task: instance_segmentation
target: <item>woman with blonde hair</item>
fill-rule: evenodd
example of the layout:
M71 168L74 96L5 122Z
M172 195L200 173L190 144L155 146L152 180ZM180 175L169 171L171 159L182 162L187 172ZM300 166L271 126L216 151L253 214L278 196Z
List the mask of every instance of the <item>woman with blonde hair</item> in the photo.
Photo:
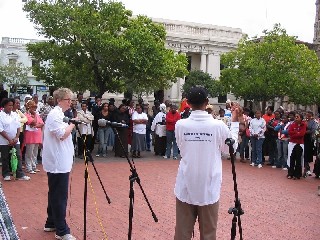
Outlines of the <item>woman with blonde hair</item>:
M25 114L27 118L26 126L24 134L24 143L26 147L25 160L26 167L26 171L31 174L35 174L35 173L40 171L40 170L36 168L37 161L37 157L39 146L42 142L42 128L44 124L42 119L38 113L36 113L37 105L34 100L29 100L26 105L27 109L27 111Z

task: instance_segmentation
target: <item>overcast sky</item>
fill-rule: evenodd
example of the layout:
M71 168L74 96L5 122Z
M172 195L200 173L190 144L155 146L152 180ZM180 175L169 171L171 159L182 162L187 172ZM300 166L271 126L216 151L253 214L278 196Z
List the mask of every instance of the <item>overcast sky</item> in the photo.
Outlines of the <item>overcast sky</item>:
M315 4L316 0L218 0L135 0L122 0L126 8L132 10L134 15L142 14L150 17L177 20L239 28L250 36L260 35L264 29L271 29L275 23L280 23L287 31L289 35L297 36L302 41L312 42L314 34L314 24L316 9ZM22 0L0 0L0 37L35 38L40 38L36 33L32 25L28 20L25 13L22 10Z

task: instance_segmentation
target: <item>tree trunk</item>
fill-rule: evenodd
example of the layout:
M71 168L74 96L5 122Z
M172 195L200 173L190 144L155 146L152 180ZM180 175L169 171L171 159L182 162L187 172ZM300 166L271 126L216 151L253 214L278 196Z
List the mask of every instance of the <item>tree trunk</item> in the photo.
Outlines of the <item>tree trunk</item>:
M266 100L262 101L262 109L261 110L263 114L265 113L266 109L266 101L264 101Z

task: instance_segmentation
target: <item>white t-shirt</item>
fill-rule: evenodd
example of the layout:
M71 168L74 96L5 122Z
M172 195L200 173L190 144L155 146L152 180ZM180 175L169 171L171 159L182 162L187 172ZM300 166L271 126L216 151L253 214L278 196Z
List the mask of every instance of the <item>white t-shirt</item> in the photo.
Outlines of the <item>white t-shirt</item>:
M146 124L139 124L133 123L133 132L140 134L146 134ZM147 114L142 112L140 115L139 113L135 111L132 115L132 120L139 120L143 119L148 120Z
M228 153L230 148L225 143L226 138L232 138L235 140L234 149L236 149L239 129L239 122L232 122L230 130L223 122L212 118L207 112L197 110L192 112L189 118L179 120L175 126L175 133L176 139L182 158L178 170L174 192L177 198L181 201L189 204L201 206L207 205L215 203L219 200L222 178L222 169L221 152Z
M73 162L74 148L71 134L65 139L61 141L61 137L65 134L65 130L68 125L67 123L63 122L64 114L59 106L57 106L52 110L51 110L47 117L44 129L43 149L42 156L43 169L47 172L54 173L66 173L71 171L72 166Z
M0 132L6 132L9 138L11 139L15 138L17 133L17 132L18 127L20 132L20 123L18 114L14 112L12 112L9 114L5 113L2 109L2 111L0 111ZM7 139L5 139L1 134L0 137L0 145L8 145L9 143ZM19 139L17 143L18 144L20 144Z

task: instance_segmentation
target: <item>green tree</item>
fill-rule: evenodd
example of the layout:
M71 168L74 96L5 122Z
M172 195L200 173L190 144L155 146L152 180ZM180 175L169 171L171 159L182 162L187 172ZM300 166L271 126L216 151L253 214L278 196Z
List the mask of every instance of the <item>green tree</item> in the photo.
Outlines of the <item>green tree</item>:
M2 66L0 66L0 80L1 84L6 84L11 88L14 93L16 92L18 87L25 86L29 85L28 74L32 68L26 67L21 63L16 63L18 64L10 64Z
M128 90L132 92L150 92L156 89L167 88L178 77L182 77L187 74L187 61L184 55L175 53L171 50L165 48L165 41L166 33L163 26L152 22L149 18L142 16L132 17L131 11L127 10L122 3L112 1L104 2L100 0L58 0L54 1L42 0L30 0L24 5L24 9L40 35L44 36L48 41L29 44L27 48L31 55L42 64L34 67L34 72L38 79L42 79L47 83L57 87L61 86L68 87L76 91L92 90L102 94L107 91L112 92L122 92Z
M184 93L189 91L191 87L196 86L202 86L207 89L208 93L212 98L217 97L220 95L224 95L227 93L226 92L220 81L212 78L211 75L200 70L192 70L194 71L190 71L189 75L187 77L182 89Z
M221 56L221 61L225 67L221 72L221 82L227 88L237 97L249 100L262 101L268 101L277 98L283 99L284 96L288 96L290 101L299 104L307 105L319 102L319 98L320 84L319 78L320 68L319 61L314 51L308 49L306 45L296 40L296 37L288 36L285 30L281 28L280 24L276 24L271 31L264 31L264 37L251 39L247 37L238 43L238 48Z

